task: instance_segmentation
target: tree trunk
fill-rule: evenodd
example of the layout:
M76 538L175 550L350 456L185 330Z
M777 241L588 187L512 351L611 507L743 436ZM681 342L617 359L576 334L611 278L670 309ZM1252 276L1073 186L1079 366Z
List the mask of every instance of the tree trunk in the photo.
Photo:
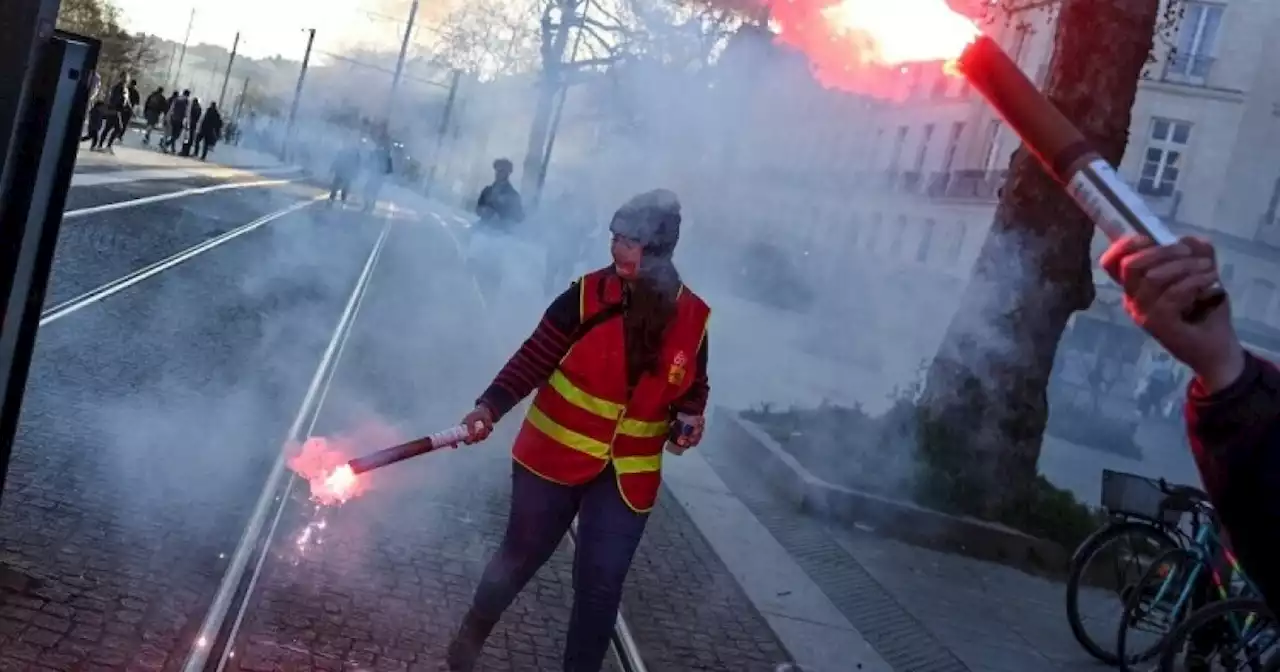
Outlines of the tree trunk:
M521 186L527 207L536 204L538 197L536 192L550 129L550 123L555 95L564 85L565 55L570 29L577 17L579 0L555 0L554 4L559 10L559 21L552 32L544 25L541 54L542 62L542 71L539 79L538 94L521 173Z
M924 496L987 519L997 520L1031 501L1037 478L1037 465L1047 418L1047 387L1058 344L1071 313L1087 309L1094 297L1090 251L1094 226L1023 147L1013 157L993 223L976 262L971 281L927 375L920 407L919 445L924 466ZM1045 87L1048 96L1109 161L1118 164L1124 152L1139 78L1152 46L1160 0L1061 0L1054 49Z

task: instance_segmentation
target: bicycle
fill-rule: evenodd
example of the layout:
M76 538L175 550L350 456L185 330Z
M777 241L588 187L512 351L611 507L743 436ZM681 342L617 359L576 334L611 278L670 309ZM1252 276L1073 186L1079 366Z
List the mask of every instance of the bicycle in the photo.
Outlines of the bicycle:
M1082 587L1087 586L1106 588L1119 600L1119 610L1109 598L1100 609L1109 614L1120 612L1126 603L1131 588L1142 576L1151 562L1168 550L1190 546L1191 538L1180 526L1185 514L1206 496L1202 491L1186 486L1170 486L1162 479L1152 479L1122 472L1103 470L1101 506L1108 513L1109 521L1082 542L1073 555L1067 584L1066 607L1068 622L1075 638L1091 656L1108 665L1117 665L1119 661L1113 639L1116 631L1114 621L1104 625L1108 641L1090 632L1088 625L1098 619L1082 616ZM1093 565L1109 560L1125 566L1107 574Z
M1156 671L1161 672L1176 672L1178 659L1191 643L1197 640L1196 632L1208 628L1206 637L1215 639L1214 654L1230 654L1231 661L1223 664L1222 669L1235 671L1246 670L1253 672L1280 672L1280 651L1275 650L1280 641L1275 617L1261 600L1250 598L1233 598L1215 602L1194 612L1172 633L1162 649ZM1188 660L1183 670L1210 670L1211 661L1206 658L1195 661Z
M1193 613L1216 601L1223 601L1242 596L1256 596L1258 592L1241 569L1237 560L1220 535L1220 527L1211 505L1205 499L1195 501L1191 513L1192 543L1188 546L1168 550L1150 565L1142 578L1128 594L1117 638L1117 666L1124 672L1133 664L1150 660L1161 653L1179 626ZM1129 632L1131 626L1140 626L1149 620L1162 628L1155 643L1133 654L1129 653ZM1191 641L1204 652L1216 647L1216 640ZM1226 572L1219 571L1225 565Z

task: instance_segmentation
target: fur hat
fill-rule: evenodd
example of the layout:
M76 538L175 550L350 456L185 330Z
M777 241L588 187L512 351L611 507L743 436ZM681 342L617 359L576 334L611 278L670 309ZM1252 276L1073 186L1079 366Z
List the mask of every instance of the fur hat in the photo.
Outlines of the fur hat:
M681 218L681 206L676 193L665 189L657 189L632 197L616 211L610 226L610 232L639 242L643 247L646 256L669 259L673 254L679 238Z

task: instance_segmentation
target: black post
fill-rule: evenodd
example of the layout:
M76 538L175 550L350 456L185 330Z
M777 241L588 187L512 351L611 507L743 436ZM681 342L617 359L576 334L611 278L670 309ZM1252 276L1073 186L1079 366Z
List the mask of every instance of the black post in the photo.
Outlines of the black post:
M429 196L433 187L443 152L444 145L450 126L462 75L461 70L454 70L452 74L447 98L438 130L435 149L430 169L424 189L425 195Z
M16 115L0 119L0 138L5 142L4 182L0 197L0 493L7 473L60 223L74 168L81 130L88 100L90 75L95 68L99 44L90 39L54 32L46 35L41 10L50 5L56 14L57 0L26 0L19 9L35 10L21 16L33 19L26 43L33 48L16 63L5 63L13 77L0 77L0 87L22 88L19 96L0 98ZM0 584L21 590L29 583L9 568L0 568ZM22 31L3 32L18 27L16 22L0 23L0 38L20 39ZM0 39L5 48L12 46L9 39Z
M292 102L285 135L284 145L281 149L281 157L287 159L287 150L291 143L295 121L302 93L316 32L316 29L307 29L309 33L305 52L295 90L294 98Z
M237 32L234 39L233 46L229 56L219 97L217 102L220 109L224 109L224 100L233 64L237 54L238 46L240 39L240 32Z

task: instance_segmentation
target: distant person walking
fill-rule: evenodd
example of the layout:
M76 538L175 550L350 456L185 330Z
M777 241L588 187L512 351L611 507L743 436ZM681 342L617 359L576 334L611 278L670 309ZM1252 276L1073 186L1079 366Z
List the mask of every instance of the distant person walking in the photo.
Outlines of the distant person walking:
M127 76L122 76L119 82L112 86L107 95L107 107L104 125L97 143L95 149L111 152L114 141L122 129L121 122L124 109L127 105L128 97L128 83Z
M193 145L196 141L199 129L199 124L203 114L203 110L198 98L193 96L191 100L187 123L187 131L180 155L184 157L191 157Z
M161 124L162 118L170 102L166 99L163 87L157 87L147 98L143 107L143 113L146 124L143 140L143 144L149 146L152 132L155 128Z
M209 109L205 112L199 129L197 144L201 161L207 160L208 152L217 144L223 129L223 121L216 103L210 103Z
M105 118L107 113L107 105L105 101L101 100L96 100L89 109L87 120L87 126L84 134L81 138L81 143L87 140L91 141L90 151L96 151L99 147L102 128L105 122Z
M368 173L365 179L362 197L362 207L365 213L372 212L374 208L386 177L393 172L393 161L389 141L381 139L370 153L368 163Z
M499 158L492 163L495 176L494 182L482 190L477 201L476 210L483 228L500 231L508 231L512 224L520 222L525 218L521 197L510 181L513 170L513 163L505 158Z
M331 169L332 180L328 199L331 204L339 197L344 204L347 200L350 190L360 171L361 156L359 146L352 144L344 149L336 156Z
M119 125L114 136L110 139L109 146L116 141L121 140L128 129L133 117L135 108L139 105L141 101L140 94L137 88L137 79L130 81L124 93L124 106L120 109L120 113Z
M184 127L190 111L190 90L183 90L181 96L171 99L168 111L168 135L164 144L164 149L171 153L176 150L178 142L182 135Z

